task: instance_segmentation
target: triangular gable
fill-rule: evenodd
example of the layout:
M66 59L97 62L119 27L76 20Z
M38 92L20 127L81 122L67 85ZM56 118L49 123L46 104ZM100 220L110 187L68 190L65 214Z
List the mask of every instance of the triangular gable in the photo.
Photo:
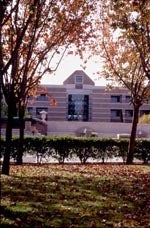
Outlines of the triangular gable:
M77 70L71 74L63 83L64 85L71 84L75 84L76 80L76 76L82 76L83 78L83 84L86 85L95 85L94 81L90 80L92 79L83 71L81 70Z

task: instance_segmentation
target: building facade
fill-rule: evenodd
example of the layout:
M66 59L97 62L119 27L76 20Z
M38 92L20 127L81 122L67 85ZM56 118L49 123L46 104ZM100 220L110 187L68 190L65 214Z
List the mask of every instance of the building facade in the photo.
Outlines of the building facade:
M105 86L95 86L94 82L90 78L85 72L77 70L66 79L63 83L63 85L47 85L41 86L37 97L30 97L29 101L27 106L29 114L33 117L41 118L41 112L45 111L47 121L74 121L97 122L115 122L130 123L132 120L133 112L133 108L130 102L130 95L129 91L125 88L121 88L113 89L107 92ZM141 106L139 115L141 116L144 114L150 114L150 101L149 101ZM51 103L54 98L56 102L56 106Z

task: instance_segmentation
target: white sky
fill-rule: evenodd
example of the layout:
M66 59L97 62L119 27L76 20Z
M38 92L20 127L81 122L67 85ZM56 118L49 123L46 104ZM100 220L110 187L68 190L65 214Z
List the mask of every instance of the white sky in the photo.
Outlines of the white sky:
M79 70L83 70L95 83L95 85L106 85L106 81L102 78L99 78L100 75L96 73L101 70L101 64L96 62L96 57L89 60L86 65L86 69L83 69L82 64L83 66L83 61L81 60L79 56L75 56L71 55L64 57L55 73L48 75L43 76L42 81L41 79L41 84L48 84L52 85L63 84L63 81L71 75L74 71Z

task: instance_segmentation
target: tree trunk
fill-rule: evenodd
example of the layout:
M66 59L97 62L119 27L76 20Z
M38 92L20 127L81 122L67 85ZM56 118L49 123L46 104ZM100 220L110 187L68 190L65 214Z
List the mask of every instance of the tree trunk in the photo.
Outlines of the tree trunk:
M2 84L0 79L0 107L2 107ZM2 122L1 120L2 116L1 110L2 111L0 108L0 140L1 138L1 134ZM1 74L0 72L0 76L1 78Z
M19 144L17 156L17 165L22 165L23 161L23 153L24 137L24 123L25 125L24 120L24 110L19 110L20 114L19 112L19 124L20 128L19 131L20 129L19 140Z
M128 164L132 164L133 162L134 154L135 146L136 134L138 122L139 108L139 106L134 106L134 112L132 124L131 134L129 144L128 150L127 161L126 163Z
M3 163L2 168L2 174L9 175L9 169L10 159L10 155L12 147L12 124L13 120L12 105L8 105L8 116L7 120L6 133L6 146L5 150Z

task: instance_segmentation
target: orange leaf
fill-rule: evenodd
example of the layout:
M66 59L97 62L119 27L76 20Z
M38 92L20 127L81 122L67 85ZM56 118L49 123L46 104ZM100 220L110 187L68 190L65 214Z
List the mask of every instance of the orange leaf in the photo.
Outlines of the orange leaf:
M55 99L53 98L51 99L50 100L50 104L54 106L58 105L57 104Z

